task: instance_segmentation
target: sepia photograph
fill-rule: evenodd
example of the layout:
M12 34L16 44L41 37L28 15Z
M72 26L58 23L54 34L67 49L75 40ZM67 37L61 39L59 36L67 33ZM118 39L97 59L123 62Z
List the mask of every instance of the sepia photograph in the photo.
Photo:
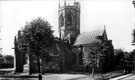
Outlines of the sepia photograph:
M135 80L135 0L0 0L0 80Z

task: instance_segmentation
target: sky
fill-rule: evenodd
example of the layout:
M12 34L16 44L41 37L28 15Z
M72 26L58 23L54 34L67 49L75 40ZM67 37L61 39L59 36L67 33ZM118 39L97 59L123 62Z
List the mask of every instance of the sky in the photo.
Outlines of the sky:
M132 37L132 32L135 27L135 10L131 0L80 0L81 9L81 13L80 15L81 17L80 24L81 30L80 28L81 33L88 32L99 29L103 29L105 24L106 27L107 35L110 40L112 40L113 45L115 49L122 49L129 52L133 50L135 47L131 45ZM18 0L20 1L14 0L5 0L7 1L2 0L1 2L0 0L0 30L1 28L0 38L2 39L0 42L0 47L4 48L3 49L2 55L14 55L14 49L12 49L14 46L14 36L18 33L16 32L22 28L26 23L26 22L30 22L33 18L34 19L38 17L41 17L45 19L53 26L53 30L55 30L54 35L57 36L58 36L58 10L59 0ZM61 5L63 1L61 0ZM66 1L71 1L69 0L68 0ZM70 0L72 1L74 0ZM75 0L77 1L79 0Z

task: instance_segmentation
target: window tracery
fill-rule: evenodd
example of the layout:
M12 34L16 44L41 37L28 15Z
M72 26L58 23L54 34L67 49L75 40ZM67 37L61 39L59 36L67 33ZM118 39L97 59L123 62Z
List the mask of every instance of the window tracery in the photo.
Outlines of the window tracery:
M67 25L70 26L72 25L72 17L70 13L67 17Z

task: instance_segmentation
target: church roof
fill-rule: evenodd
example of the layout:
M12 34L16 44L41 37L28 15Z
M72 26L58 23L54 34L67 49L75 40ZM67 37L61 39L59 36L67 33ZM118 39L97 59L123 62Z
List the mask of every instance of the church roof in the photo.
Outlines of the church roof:
M105 30L95 30L97 31L88 32L79 34L76 39L74 44L75 46L79 45L83 45L90 44L94 42L98 42L102 40L97 39L98 36L103 36L105 32L105 34L106 34Z

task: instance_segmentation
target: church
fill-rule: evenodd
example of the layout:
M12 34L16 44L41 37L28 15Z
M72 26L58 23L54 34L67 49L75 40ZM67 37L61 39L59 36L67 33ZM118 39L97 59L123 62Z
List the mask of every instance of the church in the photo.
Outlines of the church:
M59 5L58 16L59 28L58 26L59 32L59 39L57 39L54 45L50 50L50 54L52 57L51 61L47 63L43 56L42 60L41 58L41 68L43 73L46 72L62 72L73 71L77 71L84 72L86 67L84 57L87 57L87 53L85 52L94 47L92 45L95 43L108 45L110 50L106 51L106 61L104 64L100 65L100 61L99 61L96 63L98 66L96 69L97 72L101 71L101 68L106 68L109 72L112 68L113 64L113 48L112 41L107 39L109 38L107 36L106 30L105 28L103 29L90 32L80 33L80 11L81 13L80 6L80 2L78 2L74 1L72 5L67 3L66 0L63 4L63 6ZM19 39L19 35L22 33L18 32L18 36L15 37L15 48L16 66L16 72L23 72L25 71L24 66L28 65L30 74L31 73L34 73L38 71L36 63L31 57L33 56L24 55L26 54L21 53L17 47L17 40ZM86 70L91 71L91 67L90 67ZM27 58L28 62L27 64L26 60ZM66 42L63 42L64 40ZM61 41L62 39L63 41Z

